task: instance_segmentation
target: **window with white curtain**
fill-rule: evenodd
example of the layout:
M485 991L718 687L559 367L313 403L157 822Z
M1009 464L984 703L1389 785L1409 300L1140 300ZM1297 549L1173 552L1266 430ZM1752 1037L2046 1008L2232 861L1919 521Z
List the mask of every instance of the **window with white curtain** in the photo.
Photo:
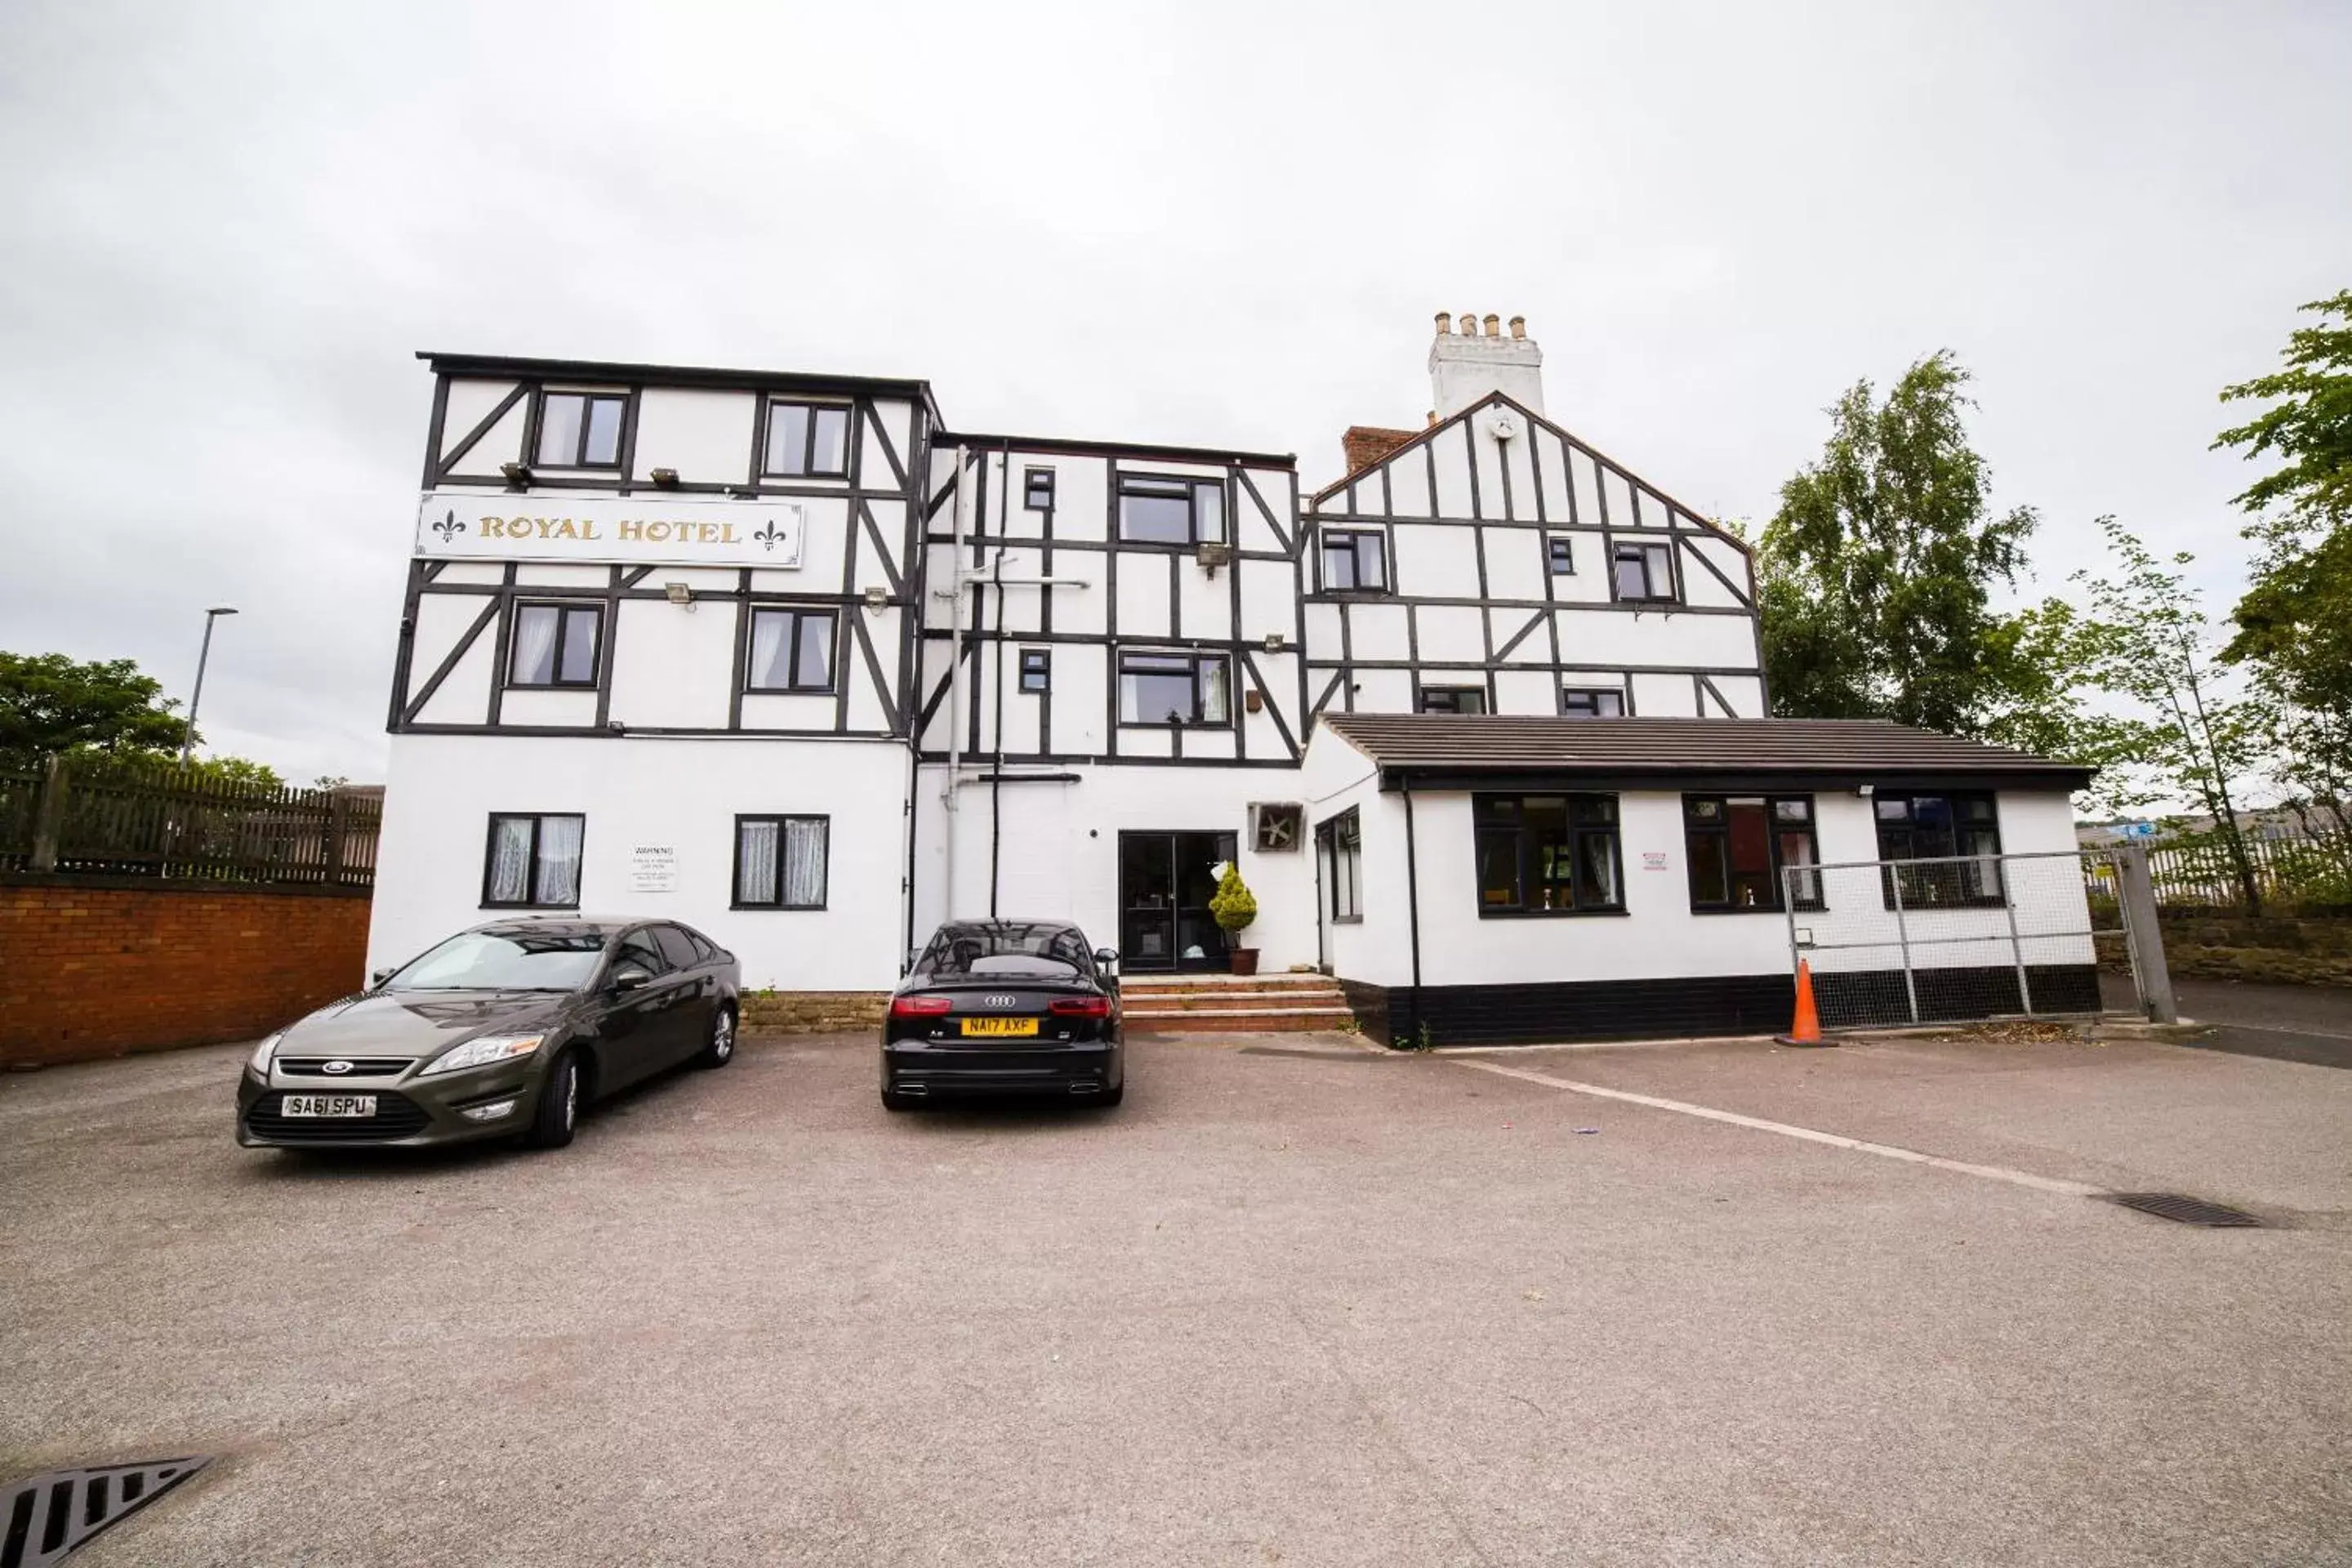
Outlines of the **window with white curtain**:
M777 400L768 405L763 474L769 477L845 477L850 410L846 405Z
M1230 699L1231 664L1227 655L1184 652L1123 652L1118 656L1119 723L1126 725L1224 726L1231 723Z
M740 909L820 910L826 906L829 850L829 817L822 816L738 816L734 904Z
M828 692L833 691L836 616L832 613L786 608L757 607L751 613L744 689L751 692Z
M488 907L578 908L585 817L578 815L494 814L490 816L482 904Z
M626 401L623 395L547 391L541 395L535 462L542 468L618 468Z
M514 687L561 687L594 688L597 681L602 616L601 606L555 604L521 604L516 607L511 636L508 685Z

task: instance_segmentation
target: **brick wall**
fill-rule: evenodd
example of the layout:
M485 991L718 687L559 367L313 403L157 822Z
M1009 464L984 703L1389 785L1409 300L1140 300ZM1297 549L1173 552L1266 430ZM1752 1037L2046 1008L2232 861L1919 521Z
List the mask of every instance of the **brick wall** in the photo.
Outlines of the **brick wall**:
M12 878L0 883L0 1064L68 1062L161 1048L257 1037L362 984L370 902L365 896L224 889L90 879Z
M745 1032L769 1034L859 1032L879 1030L888 994L877 992L745 992L741 997L741 1023Z
M2352 987L2352 917L2266 917L2256 921L2232 911L2168 909L2159 911L2168 963L2174 977L2209 978Z

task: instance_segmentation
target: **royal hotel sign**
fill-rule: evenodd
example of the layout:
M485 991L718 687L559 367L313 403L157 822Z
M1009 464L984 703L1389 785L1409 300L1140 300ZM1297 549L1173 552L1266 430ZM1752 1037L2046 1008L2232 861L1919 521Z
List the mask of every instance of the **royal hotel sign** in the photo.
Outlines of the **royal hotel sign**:
M802 565L807 519L799 502L769 500L690 501L648 497L581 498L499 492L494 494L426 493L419 509L415 553L425 558L638 563L796 569Z

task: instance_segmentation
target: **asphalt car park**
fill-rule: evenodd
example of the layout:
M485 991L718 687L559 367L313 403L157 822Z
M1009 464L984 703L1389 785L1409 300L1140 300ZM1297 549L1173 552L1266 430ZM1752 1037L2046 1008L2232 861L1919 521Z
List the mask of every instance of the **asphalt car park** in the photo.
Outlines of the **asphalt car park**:
M1337 1037L1172 1041L1135 1036L1118 1110L1019 1104L888 1113L877 1100L874 1037L746 1041L728 1072L668 1074L594 1108L561 1159L483 1148L284 1152L236 1148L226 1129L244 1048L194 1050L0 1079L0 1475L173 1453L215 1456L201 1475L84 1549L89 1564L366 1563L2316 1563L2351 1561L2352 1177L2344 1157L2352 1073L2163 1045L1887 1041L1801 1053L1746 1043L1391 1057ZM2259 1213L2263 1229L2181 1226L2084 1195L2106 1191L2179 1191Z

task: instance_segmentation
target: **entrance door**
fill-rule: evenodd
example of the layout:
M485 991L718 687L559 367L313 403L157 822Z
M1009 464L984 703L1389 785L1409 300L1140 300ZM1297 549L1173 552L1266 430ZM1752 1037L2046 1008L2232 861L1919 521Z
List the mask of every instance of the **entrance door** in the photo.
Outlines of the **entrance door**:
M1119 837L1120 967L1129 972L1227 969L1230 963L1225 938L1208 909L1217 883L1212 867L1234 858L1238 846L1235 834L1207 832L1122 832Z

